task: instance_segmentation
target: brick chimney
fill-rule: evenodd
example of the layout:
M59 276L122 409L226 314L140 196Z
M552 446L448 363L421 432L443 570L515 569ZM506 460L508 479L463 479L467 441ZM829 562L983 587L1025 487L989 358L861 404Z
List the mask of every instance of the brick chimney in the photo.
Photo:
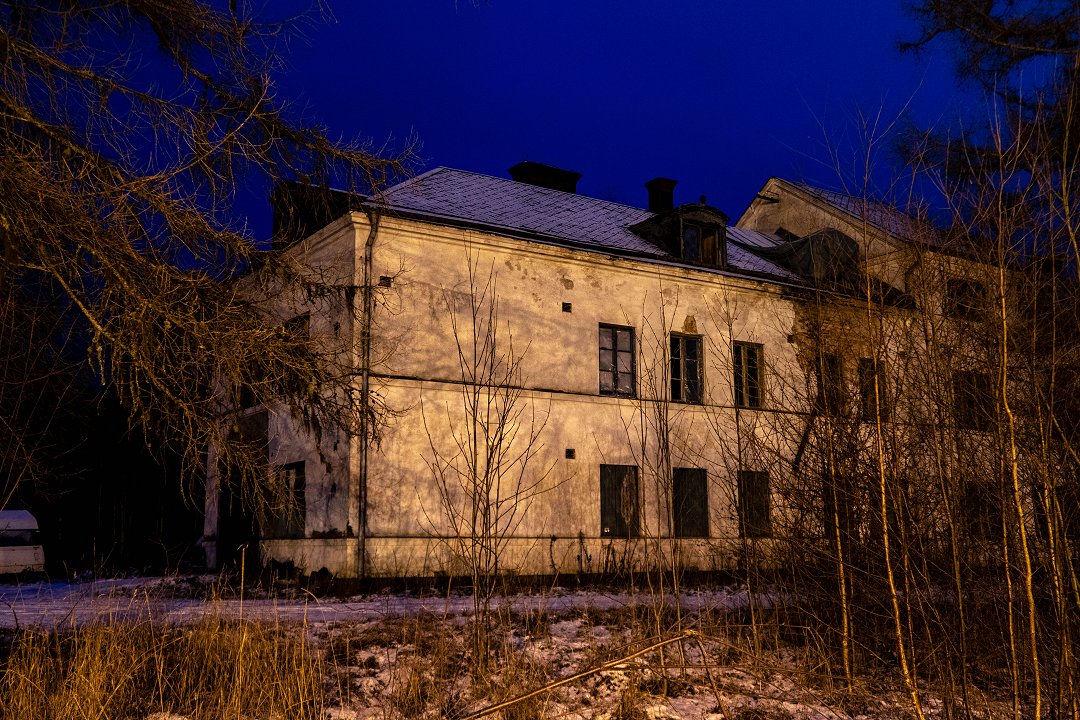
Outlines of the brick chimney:
M676 185L677 181L673 179L661 177L656 177L644 184L648 192L648 210L654 213L663 213L672 210L674 206L673 192Z
M509 168L508 172L514 181L569 193L576 193L576 183L581 177L581 173L535 162L523 161Z

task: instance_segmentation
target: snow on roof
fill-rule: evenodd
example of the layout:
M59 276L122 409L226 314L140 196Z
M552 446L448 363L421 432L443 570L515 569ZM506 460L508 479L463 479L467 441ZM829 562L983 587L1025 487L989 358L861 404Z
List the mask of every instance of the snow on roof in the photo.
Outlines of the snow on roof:
M477 225L514 234L524 234L618 255L633 255L678 262L676 258L632 232L630 227L653 216L650 211L600 199L540 187L507 179L443 167L439 167L387 189L375 200L392 211ZM739 247L728 245L729 269L797 281L796 275Z
M732 226L727 227L728 238L747 248L772 248L783 244L785 241L777 235L749 229Z
M537 234L586 246L665 258L667 253L629 231L629 226L653 216L649 211L616 203L481 174L440 167L388 189L380 199L394 209L480 224L494 228Z
M729 264L733 266L754 272L763 273L780 277L792 281L801 282L802 280L798 275L754 253L754 249L767 249L783 244L784 240L773 234L729 226L726 231L729 242L727 247Z

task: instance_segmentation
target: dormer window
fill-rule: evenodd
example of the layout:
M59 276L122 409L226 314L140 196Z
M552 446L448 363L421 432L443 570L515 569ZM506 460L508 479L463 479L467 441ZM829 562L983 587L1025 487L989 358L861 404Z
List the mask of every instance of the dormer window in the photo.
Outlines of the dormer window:
M709 267L724 267L726 263L725 230L729 218L722 212L703 203L683 205L651 217L630 227L631 231L662 249L671 256L685 263Z
M682 236L682 259L688 262L714 266L718 264L717 251L717 244L718 231L715 226L706 226L698 223L684 222Z

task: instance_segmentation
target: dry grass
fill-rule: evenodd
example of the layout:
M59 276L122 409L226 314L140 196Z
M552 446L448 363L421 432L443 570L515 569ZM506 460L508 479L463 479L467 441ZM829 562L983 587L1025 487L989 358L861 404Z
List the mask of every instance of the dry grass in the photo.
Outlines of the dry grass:
M159 627L148 623L107 623L61 632L23 630L13 636L0 674L0 717L4 720L67 720L145 717L153 713L170 713L196 720L238 717L322 718L324 665L299 631L269 624L211 619L186 627Z
M851 689L838 678L834 654L824 639L773 614L760 614L752 631L742 613L709 608L679 619L664 608L639 606L584 611L499 613L491 619L492 642L485 675L470 672L469 619L458 616L396 616L312 626L211 619L184 627L109 621L60 633L23 629L0 641L0 720L170 717L187 720L230 718L260 720L371 717L387 720L460 718L505 701L523 698L488 715L511 720L578 715L636 720L676 705L695 716L766 720L788 717L785 703L828 709L843 716L905 717L903 697L884 706L876 698L881 690L895 690L886 677L872 683L866 675ZM679 623L692 626L695 635L594 674L587 672L647 647ZM582 673L582 678L529 697L524 696L553 682Z

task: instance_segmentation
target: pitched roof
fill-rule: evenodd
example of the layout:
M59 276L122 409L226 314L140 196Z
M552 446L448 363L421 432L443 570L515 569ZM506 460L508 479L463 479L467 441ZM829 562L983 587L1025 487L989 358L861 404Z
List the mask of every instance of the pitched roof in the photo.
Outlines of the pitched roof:
M611 254L643 257L683 265L680 260L632 232L630 227L653 216L650 211L617 203L461 170L439 167L387 189L374 200L390 212L470 225ZM794 274L729 242L728 252L729 270L766 275L790 281L799 279Z
M857 196L815 187L802 183L788 183L858 220L863 220L873 226L895 237L909 242L936 245L940 243L940 232L928 222L921 220L894 206L868 197Z

